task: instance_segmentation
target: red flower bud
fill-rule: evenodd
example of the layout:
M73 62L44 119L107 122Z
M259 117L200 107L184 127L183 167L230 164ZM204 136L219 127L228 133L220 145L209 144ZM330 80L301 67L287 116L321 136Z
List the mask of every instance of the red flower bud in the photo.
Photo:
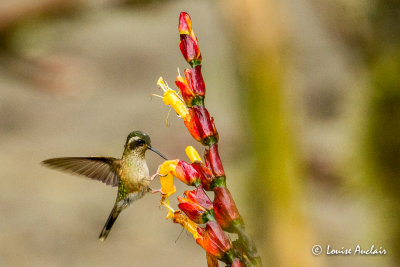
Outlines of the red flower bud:
M207 138L213 137L218 141L218 133L215 127L213 120L210 116L207 110L204 106L194 106L189 109L189 115L187 116L189 119L184 121L187 128L193 137L198 141L204 144L207 144Z
M187 62L193 66L200 64L202 59L198 44L198 41L192 29L192 25L190 17L187 13L183 12L180 15L178 28L180 35L180 42L179 46L182 53Z
M233 199L229 191L226 187L215 187L214 190L215 197L213 202L215 215L217 221L225 231L232 231L231 226L233 221L238 220L243 223L240 215Z
M186 198L182 197L178 197L179 204L178 205L179 209L183 211L190 219L196 223L204 223L208 220L207 219L204 215L206 214L207 210L203 207L197 203L193 202L190 200Z
M183 99L188 107L190 107L193 100L195 96L194 94L187 83L187 81L180 75L176 77L175 85L176 84L180 91Z
M180 34L190 34L192 31L192 25L190 16L185 12L181 12L180 14L178 28Z
M199 173L201 182L202 185L205 190L211 190L211 185L215 178L212 173L210 169L203 164L199 162L196 162L191 164L194 169Z
M197 203L206 209L209 210L213 209L213 204L201 186L200 186L195 189L190 191L185 191L185 193L184 193L188 199L195 203Z
M204 98L205 92L205 85L201 71L201 65L198 65L194 67L195 68L185 70L185 76L188 84L191 90L195 96L203 96Z
M184 123L187 128L189 132L195 140L201 142L202 140L202 139L199 132L198 126L194 118L195 114L191 107L189 110L189 114L185 120L184 118Z
M181 34L180 37L180 42L179 46L182 54L188 63L192 65L197 65L201 64L202 58L198 44L197 38L195 36L194 38L190 35L185 34Z
M213 120L210 116L206 108L202 106L194 106L192 108L195 114L194 119L198 129L199 129L199 133L202 140L205 140L207 137L214 136L218 139L218 134L214 125Z
M232 249L232 244L226 235L217 222L213 221L208 221L205 228L206 229L198 228L198 232L201 237L195 240L201 246L202 246L204 250L210 254L220 259L230 250Z
M185 197L178 197L179 202L178 207L193 221L199 224L204 223L210 220L215 220L213 214L213 205L211 201L201 186L200 186L195 189L190 191L185 191Z
M200 181L200 176L196 170L196 169L192 167L189 163L187 163L184 161L179 161L173 174L179 179L183 182L188 185L195 185L199 183Z
M218 144L216 143L209 148L206 148L204 157L205 161L207 167L211 168L211 169L213 173L216 177L225 176L225 174L222 163L221 162L218 150Z

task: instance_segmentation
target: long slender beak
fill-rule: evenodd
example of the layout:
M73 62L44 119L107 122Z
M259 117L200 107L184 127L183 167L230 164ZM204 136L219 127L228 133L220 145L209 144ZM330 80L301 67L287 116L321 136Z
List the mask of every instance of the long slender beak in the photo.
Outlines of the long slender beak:
M164 159L167 160L169 160L164 156L158 151L154 148L150 146L148 146L148 149L152 150L154 152Z

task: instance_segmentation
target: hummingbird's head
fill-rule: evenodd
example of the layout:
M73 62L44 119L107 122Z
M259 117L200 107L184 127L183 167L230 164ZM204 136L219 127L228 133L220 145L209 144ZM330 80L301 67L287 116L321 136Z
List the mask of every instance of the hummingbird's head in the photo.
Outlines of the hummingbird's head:
M149 149L156 153L166 160L168 159L165 157L159 152L151 146L151 140L149 136L149 135L140 131L132 131L127 137L126 143L125 146L125 151L129 153L130 152L135 152L141 154L139 155L144 155L147 149Z

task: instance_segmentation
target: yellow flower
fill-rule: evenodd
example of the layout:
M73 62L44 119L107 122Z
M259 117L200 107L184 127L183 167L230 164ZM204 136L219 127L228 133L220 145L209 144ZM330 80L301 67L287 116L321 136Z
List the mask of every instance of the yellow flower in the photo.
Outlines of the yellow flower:
M185 150L186 153L191 162L193 162L197 161L202 162L201 158L199 154L196 149L192 146L187 146Z
M161 204L167 208L168 212L167 219L172 218L173 222L179 224L190 233L191 233L196 241L201 237L198 231L199 226L179 210L175 211L169 204L169 203L168 199L167 201L162 201Z
M157 84L164 92L163 100L165 104L166 105L170 105L176 112L179 116L185 120L188 120L189 111L185 103L180 99L175 91L169 88L167 84L164 81L162 77L160 77L157 83Z
M166 161L161 165L159 169L160 177L160 182L163 195L167 197L175 193L176 191L176 187L174 186L173 179L173 175L172 175L175 171L178 161L176 160L170 160Z

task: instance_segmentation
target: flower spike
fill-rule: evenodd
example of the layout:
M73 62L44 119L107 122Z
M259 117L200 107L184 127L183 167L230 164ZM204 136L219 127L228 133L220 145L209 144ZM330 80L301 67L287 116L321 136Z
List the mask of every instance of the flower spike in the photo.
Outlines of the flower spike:
M165 175L160 179L163 194L162 203L168 210L168 218L172 218L174 222L179 224L192 234L196 241L207 252L207 265L213 267L218 267L218 260L222 261L228 266L236 267L249 266L263 266L254 243L245 231L244 224L231 194L226 186L226 175L219 155L218 146L219 136L213 120L204 104L205 92L205 84L202 74L202 57L197 38L192 28L192 22L190 16L184 12L180 12L178 28L180 36L179 46L182 54L192 68L184 70L184 78L178 73L175 82L181 93L182 98L160 78L158 84L164 92L163 100L166 105L170 105L183 120L186 127L194 139L206 147L204 155L204 163L194 147L187 147L186 152L192 164L179 160L164 162L159 171ZM180 210L174 211L169 205L167 196L175 192L172 175L188 185L195 186L195 190L185 191L184 196L178 198ZM237 239L232 243L224 231L237 234ZM212 202L204 190L214 191L214 199ZM205 227L201 227L197 224L205 224Z

